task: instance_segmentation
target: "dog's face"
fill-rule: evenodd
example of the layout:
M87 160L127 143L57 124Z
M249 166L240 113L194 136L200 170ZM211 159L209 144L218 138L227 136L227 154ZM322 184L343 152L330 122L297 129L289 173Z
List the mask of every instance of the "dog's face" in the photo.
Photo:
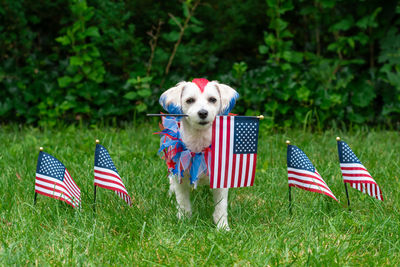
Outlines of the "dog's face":
M195 79L191 82L180 82L174 87L169 89L160 96L160 103L169 113L182 114L186 114L189 116L185 119L193 129L205 129L211 126L216 116L228 114L230 110L234 107L238 94L235 90L228 86L215 81L209 82L205 79Z

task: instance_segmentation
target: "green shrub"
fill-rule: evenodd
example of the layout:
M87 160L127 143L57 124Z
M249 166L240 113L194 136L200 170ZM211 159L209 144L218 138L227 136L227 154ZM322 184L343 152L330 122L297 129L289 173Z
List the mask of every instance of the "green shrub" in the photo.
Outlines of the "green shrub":
M60 122L71 123L82 120L93 124L144 118L145 113L159 112L158 97L161 92L180 81L200 77L219 80L236 88L242 96L233 112L241 114L264 114L267 118L266 128L298 126L321 129L335 125L382 124L398 129L400 118L400 5L395 1L373 2L369 1L307 0L269 0L262 2L254 0L243 2L225 0L217 1L143 1L99 1L71 0L43 1L3 0L0 7L0 120L7 122L14 121L51 126Z

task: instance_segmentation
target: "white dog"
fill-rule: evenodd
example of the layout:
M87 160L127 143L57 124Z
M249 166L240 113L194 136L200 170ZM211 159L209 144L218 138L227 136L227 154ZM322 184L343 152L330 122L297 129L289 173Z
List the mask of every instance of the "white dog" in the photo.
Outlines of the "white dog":
M199 153L210 147L212 136L211 128L214 120L217 115L224 115L228 114L235 104L238 94L235 90L228 86L214 81L210 82L205 79L195 79L191 82L180 82L174 87L169 89L160 96L160 104L170 113L178 113L189 115L183 118L179 124L179 131L180 137L186 147L190 152ZM185 171L182 180L176 175L170 174L170 192L175 193L177 202L178 214L178 218L185 216L191 216L192 212L190 198L191 185L190 184L190 171ZM213 197L215 205L215 209L213 215L213 219L219 229L225 229L229 231L227 206L228 204L228 188L213 189ZM199 176L195 184L210 184L207 170Z

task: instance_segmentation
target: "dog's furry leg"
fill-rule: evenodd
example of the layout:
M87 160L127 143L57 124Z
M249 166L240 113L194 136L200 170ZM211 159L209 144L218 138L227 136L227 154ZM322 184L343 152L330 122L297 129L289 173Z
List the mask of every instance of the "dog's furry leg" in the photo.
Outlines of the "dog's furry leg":
M190 198L190 188L189 179L183 179L182 182L183 183L179 183L178 177L174 175L169 175L170 181L170 188L169 192L170 194L175 193L177 204L178 213L177 214L178 219L182 219L185 216L189 217L193 214L192 213Z
M228 189L226 188L221 188L219 189L213 189L213 196L215 207L214 214L213 212L213 217L214 221L217 226L218 229L224 229L228 231L230 230L228 222L228 214L227 210L228 200Z

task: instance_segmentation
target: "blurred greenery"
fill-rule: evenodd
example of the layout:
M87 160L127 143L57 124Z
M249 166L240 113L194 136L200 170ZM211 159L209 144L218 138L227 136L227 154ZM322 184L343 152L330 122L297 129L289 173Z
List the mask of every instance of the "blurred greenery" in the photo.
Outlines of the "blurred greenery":
M51 126L62 123L86 122L90 124L106 124L143 118L146 113L159 112L158 97L163 91L180 81L200 77L219 80L237 89L241 97L234 112L241 114L265 114L267 128L308 127L319 130L332 127L356 126L361 124L380 125L392 129L400 129L400 3L395 0L381 1L297 0L238 1L226 0L193 0L171 1L138 0L134 1L52 0L35 1L23 0L0 0L0 121L5 122L19 122L43 126Z

